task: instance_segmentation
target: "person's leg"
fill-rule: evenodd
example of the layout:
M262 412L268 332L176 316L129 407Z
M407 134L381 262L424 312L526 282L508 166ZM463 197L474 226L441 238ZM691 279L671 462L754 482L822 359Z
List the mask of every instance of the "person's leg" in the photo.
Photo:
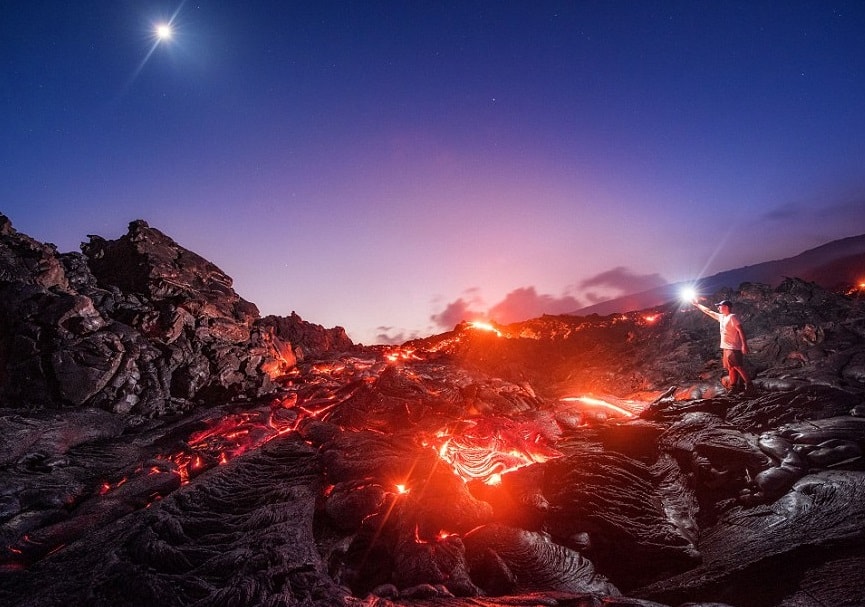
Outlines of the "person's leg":
M744 363L736 370L741 377L744 383L744 388L746 392L750 392L753 390L753 386L750 377L744 367Z
M736 391L737 373L733 356L734 351L726 349L724 349L723 352L722 360L724 368L727 372L726 382L722 381L727 390L732 392Z
M740 374L738 367L732 366L729 372L729 380L731 385L734 389L738 389L739 385L739 381L741 377L741 372Z
M732 385L735 385L736 377L740 378L744 384L745 391L752 391L752 386L750 377L745 369L742 351L734 350L729 351L728 360Z

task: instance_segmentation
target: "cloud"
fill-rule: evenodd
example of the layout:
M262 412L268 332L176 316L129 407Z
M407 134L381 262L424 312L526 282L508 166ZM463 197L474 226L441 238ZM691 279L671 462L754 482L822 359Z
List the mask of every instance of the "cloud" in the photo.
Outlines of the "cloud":
M417 331L406 332L406 330L388 326L380 326L376 328L375 343L385 345L399 345L413 339L417 339L426 336Z
M488 317L500 323L507 324L541 316L545 314L564 314L572 312L581 307L581 301L571 296L555 297L550 295L538 294L534 287L517 288L509 293L503 300L489 309Z
M533 286L516 289L507 294L503 300L484 311L482 300L475 295L477 289L469 290L472 295L469 301L462 297L446 305L443 311L430 317L438 327L449 329L461 322L469 320L489 319L504 324L525 320L548 314L563 314L572 312L583 305L578 299L568 295L561 297L539 294Z
M763 214L763 219L770 221L784 221L797 219L803 215L803 211L797 204L789 203L777 207Z
M600 287L615 290L620 295L637 293L666 285L667 281L658 273L640 275L632 272L627 267L619 266L598 274L581 282L578 288L583 289Z
M437 314L433 314L430 318L437 326L448 329L452 328L462 321L475 319L486 318L486 314L482 312L474 311L470 308L475 304L460 297L456 300L448 304L443 311Z
M393 327L385 326L376 327L375 343L389 345L398 345L407 341L404 331Z
M854 187L844 188L837 192L826 192L804 198L796 202L788 202L775 207L762 215L761 218L768 221L783 221L790 222L796 220L806 221L819 220L818 225L823 226L830 222L843 225L850 221L858 230L863 224L863 215L862 210L865 206L865 194L863 186L859 185ZM808 225L813 228L813 223Z
M667 281L658 274L636 274L625 267L619 266L584 280L577 286L581 292L579 297L568 293L558 296L538 293L534 286L517 288L508 293L503 300L483 311L485 307L478 293L478 289L470 289L461 297L445 306L441 312L430 317L433 323L441 328L450 329L462 321L481 319L488 319L503 324L508 324L546 315L570 314L585 306L584 299L591 303L595 303L623 295L638 293L658 287L666 285Z

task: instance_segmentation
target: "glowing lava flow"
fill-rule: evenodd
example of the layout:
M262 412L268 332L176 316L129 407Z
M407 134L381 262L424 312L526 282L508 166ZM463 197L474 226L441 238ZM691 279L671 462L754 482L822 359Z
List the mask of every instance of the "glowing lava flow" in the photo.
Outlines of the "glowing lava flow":
M502 337L503 335L501 331L493 325L489 323L480 321L472 321L468 323L469 327L473 329L487 331L495 333L498 337Z
M232 459L252 449L257 448L276 437L295 429L296 419L285 420L278 417L282 403L275 402L268 410L260 410L228 415L215 421L205 429L192 434L187 441L188 450L160 458L169 460L176 464L181 480L181 484L187 484L191 478L213 466L226 464Z
M623 407L604 400L588 396L580 396L578 397L566 397L559 400L565 402L580 402L589 405L605 408L629 418L635 416L635 413Z
M521 423L499 418L486 419L469 422L459 431L442 430L424 444L435 448L440 458L451 466L456 474L465 481L480 480L488 484L498 484L505 473L536 463L542 463L563 454L547 444L548 440L531 422Z
M403 361L420 360L420 358L412 349L394 348L385 354L385 358L392 363Z

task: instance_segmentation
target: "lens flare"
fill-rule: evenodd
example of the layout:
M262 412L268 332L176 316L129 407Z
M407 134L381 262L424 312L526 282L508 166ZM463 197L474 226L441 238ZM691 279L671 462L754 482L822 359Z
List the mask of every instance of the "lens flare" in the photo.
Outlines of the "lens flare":
M696 301L698 294L695 288L691 286L686 286L681 289L679 294L682 301L688 302L692 302Z
M155 29L155 33L156 37L160 40L169 40L172 36L172 28L170 24L166 23L162 23L157 25Z

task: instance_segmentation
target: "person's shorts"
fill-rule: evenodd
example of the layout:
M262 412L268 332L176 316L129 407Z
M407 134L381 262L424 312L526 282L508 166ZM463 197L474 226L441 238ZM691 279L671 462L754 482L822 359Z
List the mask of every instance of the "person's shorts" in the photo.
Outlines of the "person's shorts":
M737 368L743 366L744 360L741 350L727 349L723 349L723 363L725 368Z

